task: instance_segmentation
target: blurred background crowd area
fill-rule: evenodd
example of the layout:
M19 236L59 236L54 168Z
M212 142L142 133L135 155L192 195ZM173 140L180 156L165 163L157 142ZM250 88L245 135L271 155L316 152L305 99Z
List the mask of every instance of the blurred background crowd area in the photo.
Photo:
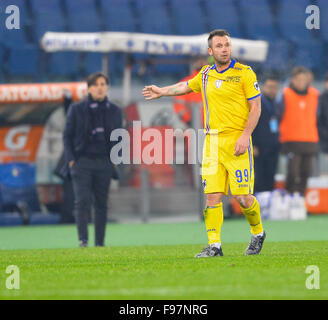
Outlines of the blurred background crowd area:
M18 82L77 81L94 71L102 69L102 54L87 52L65 52L47 53L40 48L40 40L46 31L67 32L85 32L116 31L176 35L194 35L207 33L216 28L228 29L232 37L245 39L264 40L269 41L269 52L265 62L251 64L260 79L268 73L274 74L284 81L293 66L302 65L312 70L316 81L321 81L328 66L326 57L328 53L328 33L324 31L328 25L328 1L324 0L174 0L47 0L1 0L1 8L15 3L20 9L20 30L6 30L4 21L6 17L4 10L0 11L0 82ZM134 54L129 56L134 83L153 82L165 77L173 81L184 77L189 71L188 57L175 56L164 56L162 61L155 63L150 54ZM109 67L112 86L121 86L124 65L126 57L120 53L110 53ZM320 9L320 29L307 30L305 26L306 13L303 9L312 4L318 5Z

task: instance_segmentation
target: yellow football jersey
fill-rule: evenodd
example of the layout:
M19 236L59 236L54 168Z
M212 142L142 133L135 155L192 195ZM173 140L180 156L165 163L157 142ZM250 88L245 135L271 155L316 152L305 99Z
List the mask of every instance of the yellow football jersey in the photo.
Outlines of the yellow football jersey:
M202 93L204 105L204 126L206 133L215 133L235 131L236 130L243 131L246 126L249 114L249 108L248 101L261 95L256 75L250 67L240 63L233 58L228 68L222 71L218 72L215 65L211 66L207 65L203 67L199 73L192 79L188 81L188 87L193 91Z

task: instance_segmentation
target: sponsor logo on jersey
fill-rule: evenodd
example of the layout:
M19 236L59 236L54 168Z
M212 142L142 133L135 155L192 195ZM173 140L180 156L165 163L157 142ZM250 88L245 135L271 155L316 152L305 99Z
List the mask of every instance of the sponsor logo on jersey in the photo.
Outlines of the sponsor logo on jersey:
M240 76L230 76L226 77L225 81L230 82L235 82L239 83L240 81Z

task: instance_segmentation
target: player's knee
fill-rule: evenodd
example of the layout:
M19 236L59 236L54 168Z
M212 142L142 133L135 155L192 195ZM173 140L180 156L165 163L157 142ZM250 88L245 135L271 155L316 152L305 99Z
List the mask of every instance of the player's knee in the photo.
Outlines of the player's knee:
M206 205L209 206L215 206L219 204L221 202L222 198L222 193L212 193L210 194L206 194Z
M248 208L252 206L254 199L255 198L251 195L235 195L237 196L233 196L238 203L244 208Z

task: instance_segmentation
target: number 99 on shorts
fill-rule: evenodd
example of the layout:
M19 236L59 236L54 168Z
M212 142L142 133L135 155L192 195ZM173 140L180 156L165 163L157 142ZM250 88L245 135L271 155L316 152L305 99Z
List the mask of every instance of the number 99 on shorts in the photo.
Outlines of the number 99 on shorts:
M236 170L235 172L236 178L238 183L247 182L249 182L249 174L248 169L245 169L242 173L242 170Z

